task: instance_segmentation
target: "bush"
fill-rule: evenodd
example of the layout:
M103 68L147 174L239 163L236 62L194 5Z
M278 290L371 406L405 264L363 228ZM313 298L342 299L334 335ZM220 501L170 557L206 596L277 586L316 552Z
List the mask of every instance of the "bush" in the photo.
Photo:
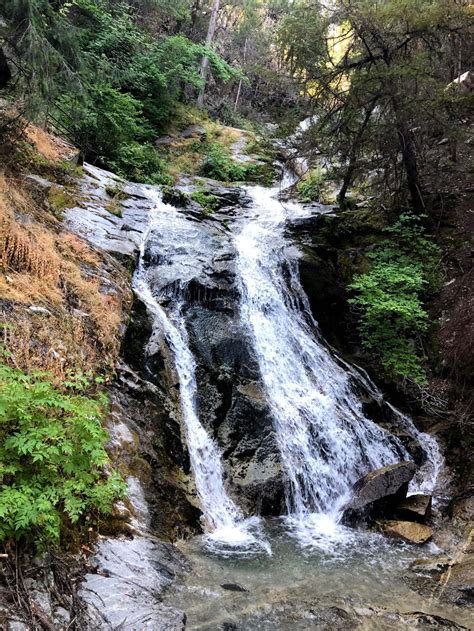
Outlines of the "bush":
M29 375L0 363L0 540L13 539L25 539L36 544L57 543L60 537L62 524L67 522L84 525L93 513L109 513L116 499L124 497L126 487L119 474L113 473L106 478L104 470L110 461L104 447L109 436L101 423L106 400L103 396L90 397L83 394L89 382L84 376L75 376L63 385L63 391L54 386L48 374L36 372Z
M206 156L200 170L200 175L221 181L230 182L244 181L246 177L246 165L235 162L230 156L217 142L211 142L206 148Z
M421 340L429 325L428 315L424 307L424 300L437 284L437 273L436 268L439 250L426 236L421 220L408 213L401 216L397 223L385 231L391 236L382 242L369 256L372 263L370 270L355 277L350 287L357 295L348 301L361 309L361 320L360 329L363 346L378 357L387 375L395 379L410 378L421 385L426 383L426 376L422 366Z
M165 164L154 147L148 143L141 143L132 141L123 144L118 147L113 158L109 162L110 167L119 175L130 180L151 184L161 184L168 185L172 184L172 178L165 173Z
M298 183L297 188L299 198L304 202L319 202L324 193L325 183L325 177L324 172L319 167L308 172L302 180Z

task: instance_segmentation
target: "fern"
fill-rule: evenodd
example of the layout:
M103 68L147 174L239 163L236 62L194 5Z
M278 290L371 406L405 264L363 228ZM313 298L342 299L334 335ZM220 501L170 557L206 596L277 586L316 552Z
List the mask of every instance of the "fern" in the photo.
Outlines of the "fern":
M73 524L94 513L109 513L116 499L124 497L126 487L119 474L114 472L107 477L103 471L110 463L105 447L108 435L101 422L106 403L103 396L91 398L83 393L89 382L83 375L72 375L63 392L55 387L47 373L36 372L29 375L0 363L0 540L24 538L39 543L59 542L62 523L66 520Z

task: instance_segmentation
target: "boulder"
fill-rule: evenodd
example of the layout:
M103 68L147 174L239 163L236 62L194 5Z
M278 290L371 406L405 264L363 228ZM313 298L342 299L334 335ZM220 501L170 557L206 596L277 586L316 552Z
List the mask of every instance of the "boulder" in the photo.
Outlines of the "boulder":
M379 522L378 526L381 532L387 536L405 541L414 544L423 544L430 540L432 536L432 529L428 526L414 522L406 521L389 520L387 521Z
M207 133L205 129L201 126L197 124L193 124L184 129L179 135L180 138L185 139L192 138L196 138L200 140L205 140Z
M189 565L184 557L174 546L160 541L139 537L132 539L105 539L99 543L96 553L90 560L89 564L94 571L85 575L78 594L90 619L88 628L109 631L120 628L124 631L140 631L161 629L171 631L182 631L185 626L185 614L181 611L163 604L161 595L177 576L182 575L189 570Z
M432 498L428 495L418 494L407 497L398 504L395 509L395 513L398 518L410 521L416 521L424 523L430 518L431 512Z
M353 488L353 497L344 510L343 521L349 525L374 517L381 516L393 515L395 507L406 498L409 483L415 474L416 468L415 464L411 462L403 462L386 466L371 472L356 482Z
M371 472L359 480L354 486L354 496L351 501L349 506L353 509L360 509L365 507L380 499L397 496L397 500L406 496L408 485L415 473L417 467L411 462L402 462L395 464L386 466Z

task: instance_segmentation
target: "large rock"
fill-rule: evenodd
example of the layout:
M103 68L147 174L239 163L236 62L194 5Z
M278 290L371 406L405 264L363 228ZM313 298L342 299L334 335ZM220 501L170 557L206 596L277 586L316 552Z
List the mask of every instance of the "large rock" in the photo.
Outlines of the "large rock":
M416 471L416 466L411 462L403 462L386 466L371 472L355 483L354 488L354 495L349 505L350 509L361 509L366 507L381 499L392 498L399 499L406 496L408 485Z
M398 518L410 521L415 521L426 522L431 516L432 497L428 495L418 494L407 497L400 502L398 504L395 509L395 513Z
M86 604L90 621L88 628L94 630L111 630L119 628L123 631L143 631L147 630L180 631L185 628L185 616L183 612L165 605L161 601L161 594L176 576L187 571L189 567L183 555L172 545L139 537L131 540L107 539L100 543L96 554L91 561L95 571L86 575L79 592L80 599Z
M400 539L409 543L416 544L423 544L430 540L432 536L432 529L428 526L414 522L389 520L379 523L379 528L383 534L390 537Z
M84 164L84 176L80 183L81 191L81 206L66 209L64 213L65 224L68 229L84 238L95 246L112 254L131 267L135 261L143 235L148 227L149 213L155 204L147 195L147 186L137 184L127 184L114 174L88 164ZM120 202L120 217L107 210L111 200L109 192L119 190L128 198Z

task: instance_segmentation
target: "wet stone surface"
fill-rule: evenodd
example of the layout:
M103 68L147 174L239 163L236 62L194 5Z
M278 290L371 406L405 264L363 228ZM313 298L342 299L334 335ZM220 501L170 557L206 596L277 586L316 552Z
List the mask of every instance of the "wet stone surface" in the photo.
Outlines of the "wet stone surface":
M124 631L160 630L179 631L185 627L185 617L182 612L161 602L163 590L180 574L189 570L186 560L172 545L139 537L132 540L110 539L101 542L92 562L95 566L95 573L86 574L79 595L87 606L91 629L111 630L120 628Z

